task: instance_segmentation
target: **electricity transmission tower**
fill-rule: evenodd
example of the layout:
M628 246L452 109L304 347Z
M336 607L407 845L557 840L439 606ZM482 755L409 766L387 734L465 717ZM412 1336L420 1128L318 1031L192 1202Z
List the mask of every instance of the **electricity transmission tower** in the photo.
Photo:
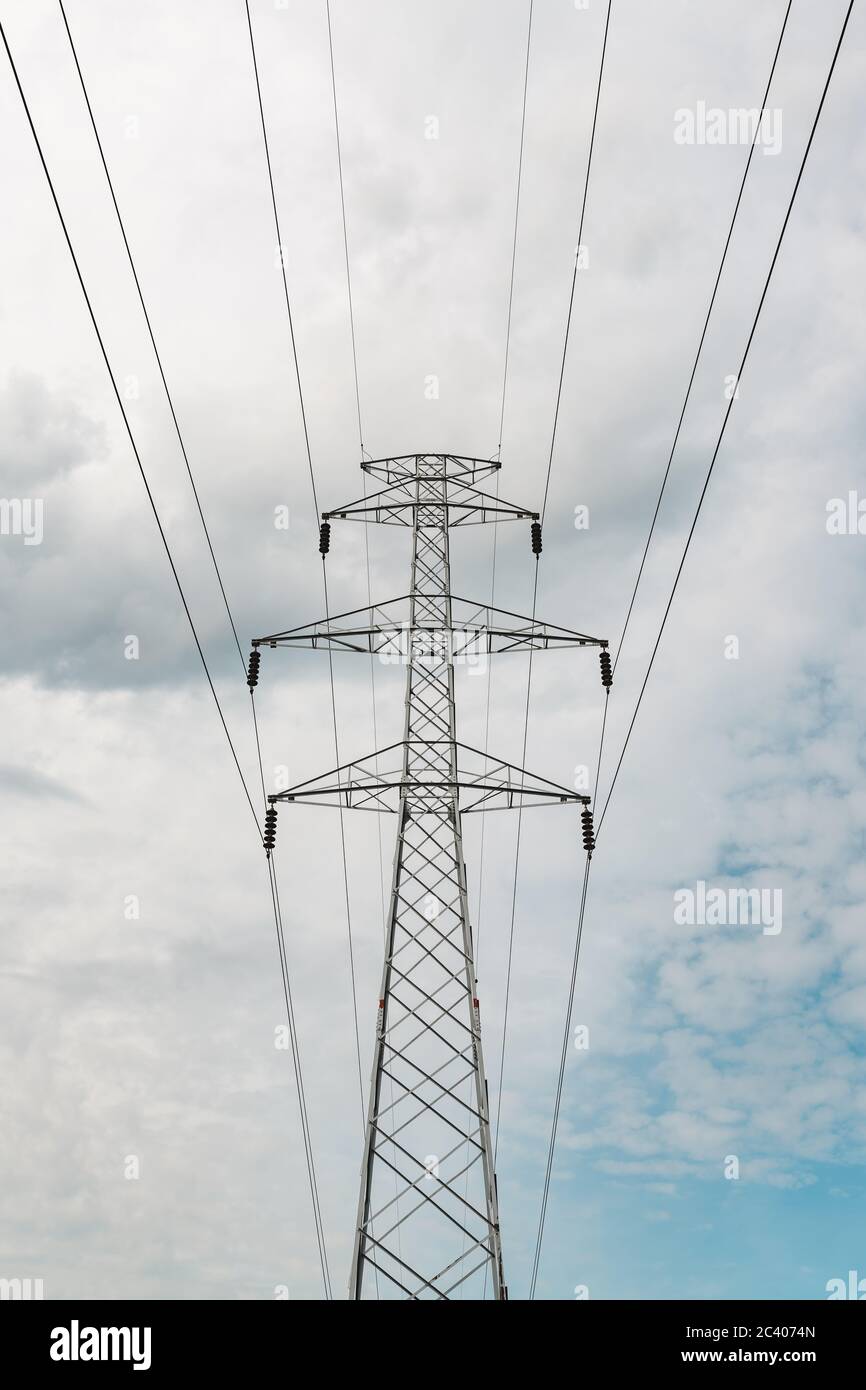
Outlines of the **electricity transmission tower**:
M449 537L455 527L520 518L531 521L533 552L541 552L539 516L479 490L476 482L499 469L499 463L441 454L421 454L361 463L363 470L385 484L383 489L323 515L319 550L327 554L332 517L411 527L412 552L409 594L308 625L254 639L249 680L256 683L261 646L304 647L368 653L407 667L403 737L399 742L270 797L264 847L273 850L277 803L302 802L397 814L397 825L349 1297L482 1298L488 1285L495 1299L506 1299L493 1154L463 850L462 816L489 810L552 803L581 804L584 848L591 854L594 839L588 796L546 780L457 741L454 666L499 652L594 646L601 649L602 681L610 685L610 659L606 641L456 597L451 590Z

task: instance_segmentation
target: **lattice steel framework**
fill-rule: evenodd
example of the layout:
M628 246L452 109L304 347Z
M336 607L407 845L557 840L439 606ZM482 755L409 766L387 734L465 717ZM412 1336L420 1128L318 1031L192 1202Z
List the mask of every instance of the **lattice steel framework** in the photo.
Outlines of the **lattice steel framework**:
M407 665L403 739L399 743L273 796L269 802L315 802L397 814L397 828L349 1297L482 1298L506 1299L495 1174L463 850L462 817L469 812L553 803L587 804L590 798L467 747L456 738L454 664L474 654L571 646L607 648L606 641L451 596L449 531L455 526L518 518L537 520L537 515L479 491L475 482L499 469L497 463L448 455L413 455L361 464L387 485L383 491L322 515L412 527L411 591L404 598L254 640L254 647L283 646L374 652Z

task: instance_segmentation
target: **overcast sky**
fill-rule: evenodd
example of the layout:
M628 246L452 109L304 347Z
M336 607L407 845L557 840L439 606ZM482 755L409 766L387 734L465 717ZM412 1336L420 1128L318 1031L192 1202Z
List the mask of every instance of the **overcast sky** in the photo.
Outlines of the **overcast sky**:
M828 502L866 494L862 93L866 87L866 19L855 9L679 590L593 864L573 1023L589 1027L589 1049L570 1048L538 1296L824 1298L827 1280L866 1270L865 1159L866 903L863 705L866 535L828 534ZM284 1012L264 858L193 645L4 53L0 62L0 493L42 503L42 543L0 535L5 924L0 949L0 1277L43 1277L46 1297L269 1297L321 1295L290 1057L273 1046ZM316 530L242 0L67 0L67 13L241 641L323 616ZM577 289L541 557L538 615L617 642L749 147L676 142L677 110L754 108L761 101L785 8L783 0L614 0ZM522 0L332 0L364 446L374 456L436 449L489 457L498 441L528 5ZM115 220L59 10L52 0L1 0L0 13L245 775L257 777L247 694ZM253 0L253 16L319 505L334 508L362 491L324 0ZM543 494L605 12L603 1L535 0L503 455L502 494L536 510ZM618 756L744 346L847 6L794 4L768 105L779 111L780 147L757 150L608 715L602 788ZM583 865L574 810L563 806L524 817L498 1171L506 1276L513 1298L528 1292ZM281 814L277 861L332 1282L342 1297L351 1258L361 1141L337 818L331 811L299 808ZM325 656L266 650L257 699L267 778L303 779L335 765ZM565 784L597 755L603 699L594 652L534 659L527 765ZM487 826L480 904L478 824L466 827L490 1092L496 1096L516 821L502 814ZM376 818L345 817L364 1073L371 1054L383 939ZM782 928L677 924L673 895L700 882L782 892ZM519 763L527 662L508 654L492 669L490 749ZM374 749L368 663L335 659L341 757ZM328 571L333 612L366 602L363 528L335 522ZM525 522L499 529L496 600L528 613L534 572ZM492 531L472 528L453 541L454 591L489 597ZM369 533L374 598L406 592L407 534L379 527ZM458 675L460 737L482 744L487 679ZM376 672L379 741L399 738L402 671ZM395 826L381 821L386 873Z

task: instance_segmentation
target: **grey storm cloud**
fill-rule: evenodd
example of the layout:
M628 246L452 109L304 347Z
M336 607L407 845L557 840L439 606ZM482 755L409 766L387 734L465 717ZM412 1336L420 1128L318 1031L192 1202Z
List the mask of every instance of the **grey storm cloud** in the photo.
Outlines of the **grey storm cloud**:
M9 794L18 794L39 799L58 799L81 803L83 799L74 788L67 786L62 782L31 767L0 764L0 786Z

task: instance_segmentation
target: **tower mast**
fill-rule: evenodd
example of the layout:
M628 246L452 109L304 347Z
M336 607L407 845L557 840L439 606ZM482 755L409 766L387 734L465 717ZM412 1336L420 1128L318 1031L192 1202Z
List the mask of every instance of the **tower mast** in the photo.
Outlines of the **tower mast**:
M404 736L398 744L271 797L271 828L265 849L273 851L276 804L301 801L396 813L397 829L376 1026L349 1296L424 1299L506 1297L497 1194L463 847L462 817L470 812L554 802L583 805L584 846L592 853L590 798L471 749L457 740L454 663L483 661L496 651L595 645L607 656L605 641L452 596L449 533L457 526L524 517L532 522L533 550L541 550L537 515L479 491L475 483L500 467L489 461L425 454L361 464L387 485L384 490L323 515L319 550L328 553L332 517L412 527L410 592L402 598L253 641L255 666L260 646L301 646L374 652L385 662L406 662ZM380 758L393 770L380 771Z

